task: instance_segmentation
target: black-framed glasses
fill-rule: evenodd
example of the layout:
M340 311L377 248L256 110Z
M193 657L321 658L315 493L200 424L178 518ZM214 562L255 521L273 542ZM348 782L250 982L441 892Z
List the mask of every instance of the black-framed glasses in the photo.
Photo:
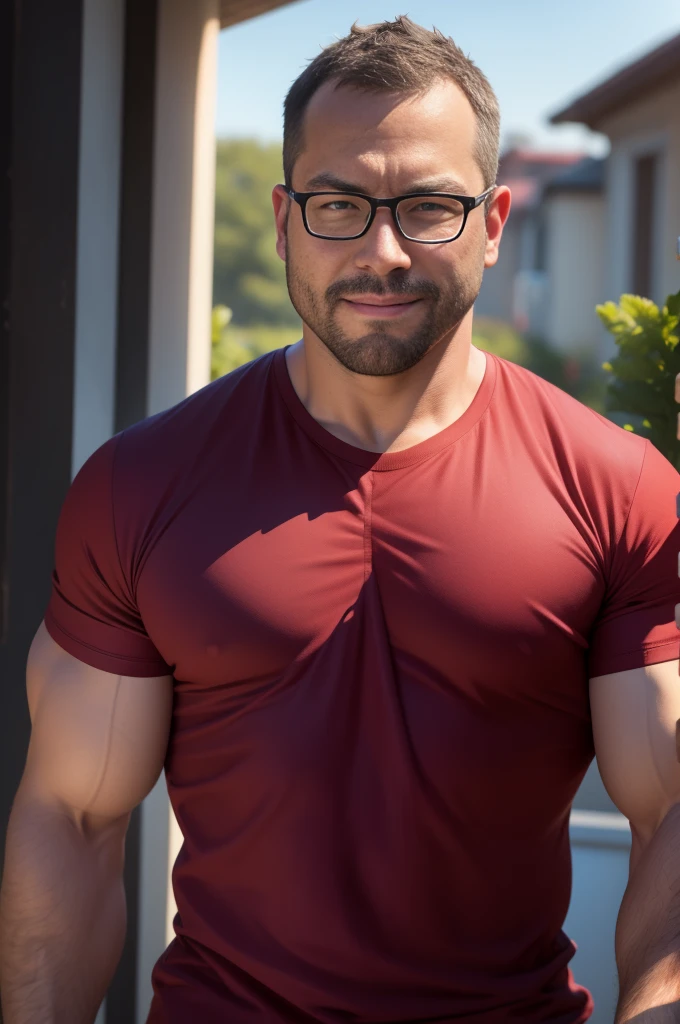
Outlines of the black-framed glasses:
M310 192L297 192L282 185L289 197L300 205L304 225L309 234L326 240L351 240L359 238L368 232L379 207L389 207L400 234L407 240L426 244L439 244L453 241L461 235L470 212L479 206L497 186L495 184L477 197L435 192L412 193L392 198L375 198L361 193L332 191Z

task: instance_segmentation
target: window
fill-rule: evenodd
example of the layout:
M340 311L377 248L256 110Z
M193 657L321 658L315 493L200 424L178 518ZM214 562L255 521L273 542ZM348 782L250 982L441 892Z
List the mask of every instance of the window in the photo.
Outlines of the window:
M633 224L632 276L632 289L634 293L642 296L651 297L653 256L655 199L658 173L658 159L656 154L647 154L636 159L634 165Z

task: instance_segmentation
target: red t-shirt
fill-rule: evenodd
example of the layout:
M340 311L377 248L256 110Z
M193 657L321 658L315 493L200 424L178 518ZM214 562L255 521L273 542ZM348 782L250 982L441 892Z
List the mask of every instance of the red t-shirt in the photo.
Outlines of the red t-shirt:
M593 1001L567 968L576 948L561 929L570 899L569 810L593 754L587 678L679 657L680 637L674 623L680 531L675 511L680 475L658 451L518 365L488 354L485 376L467 412L440 433L404 451L379 455L351 446L320 427L297 398L281 351L266 355L104 443L80 471L65 502L57 534L54 588L45 621L52 637L79 660L106 671L141 677L172 672L175 682L173 719L165 769L169 795L185 840L173 871L176 937L154 967L150 1024L249 1024L253 1022L444 1022L576 1024L589 1018Z

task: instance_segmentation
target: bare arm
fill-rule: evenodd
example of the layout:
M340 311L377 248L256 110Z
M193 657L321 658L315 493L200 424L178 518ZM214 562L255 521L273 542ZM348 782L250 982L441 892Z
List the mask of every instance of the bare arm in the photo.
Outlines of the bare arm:
M590 690L595 746L603 782L616 806L630 821L632 836L629 879L617 920L615 946L620 991L615 1024L680 1024L680 765L677 758L676 724L680 718L680 684L678 660L590 679Z
M41 625L30 651L27 675L27 690L32 729L25 770L12 807L7 834L5 866L0 895L0 986L4 1024L92 1024L120 958L127 925L122 875L125 835L132 809L148 794L161 772L166 752L172 707L172 677L141 678L118 676L87 666L62 650Z

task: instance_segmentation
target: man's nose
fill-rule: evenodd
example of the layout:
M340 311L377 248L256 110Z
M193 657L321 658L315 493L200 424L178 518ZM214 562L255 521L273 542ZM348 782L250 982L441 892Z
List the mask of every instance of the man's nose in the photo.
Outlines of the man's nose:
M360 240L361 246L355 256L355 265L362 269L370 269L382 277L394 269L410 269L411 259L405 247L406 241L399 232L390 209L382 208L376 211L376 215L367 234Z

